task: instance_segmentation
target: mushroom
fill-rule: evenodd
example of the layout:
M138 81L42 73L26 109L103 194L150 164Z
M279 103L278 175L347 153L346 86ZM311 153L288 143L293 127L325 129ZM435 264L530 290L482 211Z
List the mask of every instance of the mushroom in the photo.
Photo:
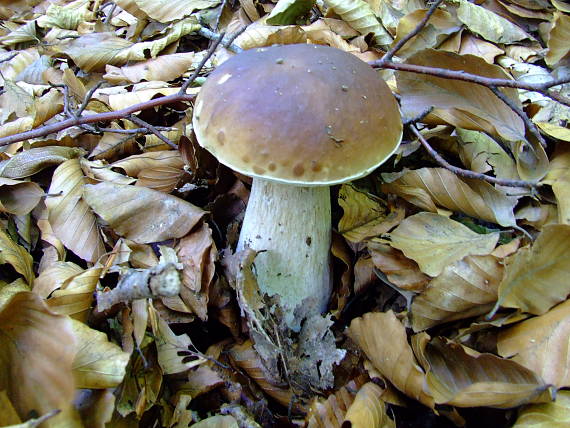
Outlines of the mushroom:
M297 331L303 318L326 311L331 291L331 270L330 261L331 231L330 186L363 177L375 169L394 153L401 141L402 127L398 105L387 85L370 66L353 55L338 49L319 45L297 44L247 50L229 59L211 73L196 99L193 118L193 127L199 144L210 152L222 163L242 174L253 177L251 192L239 239L238 250L249 247L260 252L255 259L255 269L260 290L269 295L278 295L286 325Z

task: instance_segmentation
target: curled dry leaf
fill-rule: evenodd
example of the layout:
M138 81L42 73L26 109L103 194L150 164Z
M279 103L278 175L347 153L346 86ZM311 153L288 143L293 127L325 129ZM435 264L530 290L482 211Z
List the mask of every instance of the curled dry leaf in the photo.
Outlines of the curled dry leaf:
M486 255L492 252L499 238L499 233L493 233L482 235L476 233L460 223L440 215L426 212L422 212L404 219L395 230L389 234L391 246L401 250L408 257L416 261L423 272L431 276L438 276L447 265L459 260L468 255Z
M229 352L232 359L238 367L244 370L259 386L263 391L283 406L289 406L294 396L292 391L284 385L280 384L268 371L263 364L262 360L254 349L252 342L248 340L241 344L234 345Z
M402 252L385 244L373 241L369 241L367 245L370 254L375 267L385 274L390 282L404 290L419 292L423 290L431 278L423 273L421 271L416 262L404 256Z
M33 258L24 248L16 243L8 236L4 230L0 229L0 265L7 263L11 265L16 271L22 275L30 287L32 285L35 277L33 269Z
M497 344L497 348L500 355L517 362L538 374L547 382L560 388L570 386L570 355L568 347L570 340L570 301L567 300L544 314L521 322L512 327L500 331Z
M429 407L433 407L434 403L431 394L425 387L425 374L417 363L407 339L405 328L392 311L384 313L367 313L363 317L354 319L351 323L348 332L349 337L361 348L377 370L397 388L404 393Z
M385 403L381 398L384 391L377 385L370 381L362 386L356 395L354 401L348 409L345 416L344 421L350 422L352 428L396 428L395 422L387 416Z
M503 265L496 257L489 255L485 256L468 256L456 262L445 267L441 275L432 280L424 291L414 298L411 309L412 328L417 332L445 322L472 317L486 313L491 309L497 298L499 284L503 274Z
M362 241L382 234L387 232L398 224L405 217L404 208L391 211L385 202L378 198L356 189L350 185L342 185L338 198L339 205L343 208L344 214L339 223L338 228L339 232L349 241L358 243Z
M556 304L565 300L570 293L570 283L568 279L570 272L570 265L568 261L568 255L570 251L570 225L552 224L545 226L531 248L527 247L522 248L518 251L508 260L504 277L499 286L499 304L504 307L517 308L530 313L539 315L545 313Z
M503 359L491 354L478 354L474 351L452 342L445 342L441 339L436 338L426 344L422 354L422 361L425 361L427 373L427 383L437 404L445 404L461 407L473 407L486 406L500 408L508 408L531 402L538 402L549 401L550 397L548 386L537 374L513 361Z
M568 45L568 41L570 38L570 16L562 13L556 13L554 24L550 32L548 42L548 51L545 58L547 64L550 66L557 64L562 59L570 52L570 48Z
M144 171L158 169L166 167L183 168L184 166L184 162L179 152L171 150L152 151L129 156L125 158L115 162L110 165L113 168L120 168L126 172L130 177L139 177Z
M62 146L46 146L25 150L16 154L0 166L0 176L13 179L18 179L28 177L50 166L58 165L70 159L78 157L84 152L82 149Z
M0 390L5 390L11 403L22 420L27 420L32 411L41 416L55 409L71 409L75 389L72 371L72 363L75 353L75 341L70 320L66 317L54 314L48 310L40 297L30 292L22 292L15 295L4 307L0 314ZM50 420L45 426L61 426L63 414ZM73 424L65 426L77 426Z
M402 99L402 111L406 117L417 117L435 105L437 107L422 121L434 124L449 124L462 128L487 132L493 135L498 135L509 141L525 141L525 129L522 120L505 104L501 101L486 87L472 83L424 75L419 76L414 73L398 72L396 76ZM426 49L408 58L407 63L467 72L491 78L509 79L509 77L500 67L487 63L482 59L472 55L459 55L449 52ZM520 107L520 103L516 89L501 89L512 101Z
M518 412L518 417L512 428L565 428L570 426L570 391L565 390L557 391L556 400L548 403L540 404L533 404L525 406Z
M35 183L15 180L0 177L0 212L5 212L17 215L24 215L29 213L39 202L44 195L43 190Z
M118 234L139 243L145 243L158 242L174 238L179 238L187 234L203 216L205 212L199 208L183 200L173 196L145 188L104 182L94 185L86 185L84 195L87 202L97 214L103 218ZM154 220L150 223L148 219Z
M120 347L108 340L106 334L90 328L86 325L78 321L73 321L72 327L76 341L76 351L72 367L76 388L95 389L113 388L119 385L122 381L125 375L126 366L131 356L127 353L122 351Z
M353 380L348 385L340 388L332 394L329 395L326 400L315 399L311 404L306 419L308 428L340 428L345 416L347 410L353 402L356 394L357 387Z
M179 259L183 266L182 275L182 282L183 286L180 291L180 296L186 305L188 305L198 317L203 320L207 320L207 308L210 285L211 285L215 274L215 262L217 259L217 249L212 238L212 232L208 225L204 223L201 228L181 239L176 248Z
M506 196L505 194L488 183L481 180L460 178L449 170L441 168L423 168L416 170L407 171L395 180L381 186L383 191L393 193L426 210L437 213L437 207L443 207L456 212L461 212L467 215L504 226L511 226L516 225L513 209L517 202L516 198Z
M56 237L62 241L65 246L86 261L95 262L104 254L105 250L95 216L83 198L85 179L81 168L79 159L75 158L66 161L58 166L55 170L45 203L47 207L49 222Z

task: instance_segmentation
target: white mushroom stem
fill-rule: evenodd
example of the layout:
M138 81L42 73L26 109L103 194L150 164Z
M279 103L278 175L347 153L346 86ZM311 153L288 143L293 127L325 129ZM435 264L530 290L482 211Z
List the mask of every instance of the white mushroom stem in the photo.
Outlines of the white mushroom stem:
M279 295L286 323L297 331L302 318L323 312L326 308L331 292L330 253L331 237L330 187L298 187L254 178L238 245L238 251L248 247L258 251L266 250L257 255L254 263L260 290L269 295ZM302 307L295 313L297 306Z

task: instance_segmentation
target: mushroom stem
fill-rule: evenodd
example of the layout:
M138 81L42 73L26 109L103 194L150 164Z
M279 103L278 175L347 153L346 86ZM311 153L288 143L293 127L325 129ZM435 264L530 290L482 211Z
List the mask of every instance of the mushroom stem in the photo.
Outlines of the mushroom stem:
M255 267L259 289L270 296L278 294L285 322L291 329L298 330L302 319L308 316L321 313L326 310L332 286L330 268L331 224L330 197L329 187L301 187L278 183L258 178L254 178L238 245L238 251L248 247L260 251L255 260Z

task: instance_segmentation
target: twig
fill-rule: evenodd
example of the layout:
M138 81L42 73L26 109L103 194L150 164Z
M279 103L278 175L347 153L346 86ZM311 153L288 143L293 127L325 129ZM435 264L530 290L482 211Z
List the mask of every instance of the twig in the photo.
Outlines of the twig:
M82 103L79 107L75 113L75 117L80 117L86 108L94 93L104 82L105 81L99 81L87 92Z
M152 125L145 121L133 115L129 115L128 119L138 125L146 128L150 131L161 140L168 145L176 150L178 149L178 146L165 136Z
M17 56L20 52L14 52L7 57L2 59L0 59L0 63L8 62L10 61Z
M226 35L225 40L222 41L222 45L232 52L236 53L240 53L243 49L237 45L233 44L233 42L237 36L239 36L241 29L235 33ZM207 28L203 27L197 32L202 36L210 40L216 41L219 37L219 34ZM244 26L243 29L248 28Z
M541 185L538 183L521 180L514 180L497 178L456 167L450 164L434 150L423 136L414 125L409 125L409 127L418 138L420 142L432 157L443 167L460 176L467 178L478 179L486 181L492 184L511 187L516 187L535 188Z
M444 0L438 0L433 3L423 18L416 26L412 31L407 34L394 45L380 60L385 62L390 61L393 57L407 42L418 34L424 28L427 23L429 19L442 2Z
M520 117L527 128L535 137L544 148L548 147L547 146L546 142L534 124L522 110L507 96L500 90L496 87L492 86L488 88L502 101L513 111Z
M230 35L229 39L224 44L225 47L229 49L229 46L235 46L239 49L236 53L243 51L243 49L242 48L238 46L233 44L233 43L237 38L238 37L246 31L247 27L247 25L243 25L239 30L234 33Z
M222 41L226 33L220 33L217 39L213 43L204 57L200 62L194 72L184 83L181 88L179 92L181 94L185 94L188 87L198 76L208 59L213 55L215 51Z
M106 128L94 127L99 132L104 132L120 134L144 134L153 133L147 127L142 128L123 129L121 128ZM158 131L171 132L176 128L159 126L153 127Z
M78 118L71 118L55 123L12 135L0 138L0 147L4 146L17 142L44 136L72 127L101 122L106 122L118 119L123 119L134 113L151 108L167 104L179 102L189 102L196 98L194 94L177 93L175 94L153 99L140 103L132 105L126 108L120 110L95 114Z

